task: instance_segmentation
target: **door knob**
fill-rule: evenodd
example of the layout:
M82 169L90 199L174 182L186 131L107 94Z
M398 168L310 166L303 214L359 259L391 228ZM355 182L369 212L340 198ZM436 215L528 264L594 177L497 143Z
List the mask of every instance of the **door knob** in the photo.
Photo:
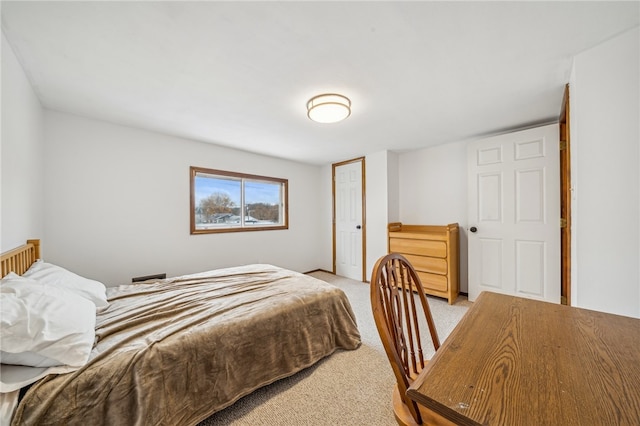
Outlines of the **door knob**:
M361 229L361 225L357 225L356 228L357 229L359 229L357 230Z
M470 232L475 233L477 232L477 228L474 226L473 226L469 228Z

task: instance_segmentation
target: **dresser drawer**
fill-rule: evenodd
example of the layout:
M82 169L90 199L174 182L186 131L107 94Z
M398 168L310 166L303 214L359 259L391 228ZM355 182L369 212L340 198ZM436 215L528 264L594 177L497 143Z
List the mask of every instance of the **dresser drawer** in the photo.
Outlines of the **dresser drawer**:
M428 290L447 291L448 287L448 283L447 276L434 274L423 272L417 271L418 276L419 276L425 291Z
M407 259L413 266L416 271L434 273L432 274L447 275L447 270L448 265L446 259L437 257L429 257L412 255L408 254L403 254Z
M398 253L415 255L433 257L446 258L447 254L447 244L442 241L423 240L415 239L391 238L389 241L389 246L390 252L398 252Z

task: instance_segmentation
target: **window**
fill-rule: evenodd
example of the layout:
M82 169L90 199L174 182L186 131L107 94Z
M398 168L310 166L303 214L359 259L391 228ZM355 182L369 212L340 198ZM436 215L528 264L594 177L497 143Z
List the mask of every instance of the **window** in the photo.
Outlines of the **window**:
M191 167L190 172L191 193L190 200L191 234L283 229L288 229L288 180L210 169Z

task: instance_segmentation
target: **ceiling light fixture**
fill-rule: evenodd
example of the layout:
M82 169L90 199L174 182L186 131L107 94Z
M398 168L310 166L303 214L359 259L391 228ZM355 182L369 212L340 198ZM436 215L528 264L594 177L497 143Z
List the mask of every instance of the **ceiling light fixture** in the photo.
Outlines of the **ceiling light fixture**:
M307 103L308 117L312 120L319 123L333 123L341 121L347 118L351 113L351 102L347 97L337 94L321 94L310 99Z

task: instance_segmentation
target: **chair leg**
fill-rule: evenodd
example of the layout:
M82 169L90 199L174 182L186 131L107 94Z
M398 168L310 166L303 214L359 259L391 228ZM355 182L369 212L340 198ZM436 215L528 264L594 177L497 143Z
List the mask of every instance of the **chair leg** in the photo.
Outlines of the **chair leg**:
M415 420L412 415L405 403L403 401L400 395L397 383L394 386L392 398L393 404L394 415L398 424L401 426L420 426Z
M404 403L400 395L397 384L395 383L392 396L394 415L399 426L457 426L455 423L443 417L438 414L419 405L418 404L423 421L422 425L417 423L411 414L408 408Z

